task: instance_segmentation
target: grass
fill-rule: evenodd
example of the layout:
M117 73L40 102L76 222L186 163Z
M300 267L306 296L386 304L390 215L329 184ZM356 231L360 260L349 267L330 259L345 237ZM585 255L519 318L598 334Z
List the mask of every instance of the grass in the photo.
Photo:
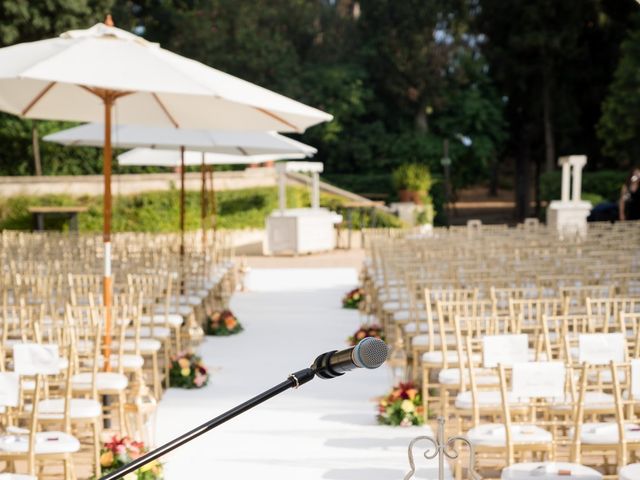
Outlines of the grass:
M140 194L114 197L113 203L112 230L116 232L171 232L179 230L179 190L173 189L169 191L149 192ZM79 228L81 232L100 232L102 228L102 196L43 195L45 196L19 196L7 198L0 198L0 229L27 230L32 229L32 219L27 209L31 206L58 206L79 205L88 207L88 211L79 215ZM239 190L221 191L216 194L218 216L217 223L219 228L228 229L264 228L266 217L278 207L277 189L272 186ZM200 212L201 199L199 192L186 192L185 226L186 230L195 230L201 227ZM309 205L309 190L302 187L288 187L287 192L288 208L301 208ZM336 196L322 194L321 205L340 211L343 200ZM379 214L376 222L378 226L400 226L396 218L386 214ZM67 228L65 219L47 218L46 229L63 230Z

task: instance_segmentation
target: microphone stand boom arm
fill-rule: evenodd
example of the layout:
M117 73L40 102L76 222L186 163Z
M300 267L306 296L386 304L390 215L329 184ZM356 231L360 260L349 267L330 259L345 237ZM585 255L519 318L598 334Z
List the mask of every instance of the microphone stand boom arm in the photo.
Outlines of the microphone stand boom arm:
M149 452L118 469L100 478L100 480L114 480L119 479L181 446L252 408L281 393L291 388L296 388L312 380L316 373L313 369L307 368L291 374L285 381L216 417L186 433Z

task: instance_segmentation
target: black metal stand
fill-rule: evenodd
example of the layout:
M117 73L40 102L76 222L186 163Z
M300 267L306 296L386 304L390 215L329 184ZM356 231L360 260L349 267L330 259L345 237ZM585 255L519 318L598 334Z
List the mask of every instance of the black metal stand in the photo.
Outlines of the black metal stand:
M173 450L252 408L281 393L291 388L296 388L312 380L316 374L310 367L299 371L290 375L287 380L281 383L203 424L134 460L130 463L100 478L100 480L114 480L119 479L130 473L155 460Z

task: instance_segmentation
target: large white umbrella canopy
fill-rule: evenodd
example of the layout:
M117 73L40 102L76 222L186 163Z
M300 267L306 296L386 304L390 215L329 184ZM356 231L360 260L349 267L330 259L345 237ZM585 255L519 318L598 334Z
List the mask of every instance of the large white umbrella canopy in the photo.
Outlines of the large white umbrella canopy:
M119 155L117 159L119 164L123 166L151 166L173 168L180 167L181 177L180 214L181 246L181 253L184 249L185 195L184 167L201 165L202 181L202 192L203 198L201 215L203 234L203 244L206 238L205 227L205 204L204 200L205 188L205 173L204 166L254 164L287 159L292 160L305 158L311 155L303 152L295 153L244 155L234 155L187 150L165 150L145 148L135 148ZM215 218L215 193L212 192L212 213ZM213 168L211 172L212 190L213 188ZM309 147L304 144L299 144L313 150L313 147Z
M124 30L113 27L108 16L107 25L100 23L86 30L67 31L56 38L14 45L0 49L0 110L28 118L90 122L103 121L105 128L104 153L104 279L103 300L106 307L105 336L105 367L109 369L112 290L111 285L111 124L139 124L159 126L172 126L178 128L300 132L317 123L332 120L330 115L192 60L179 56Z
M171 150L183 147L190 151L201 151L233 155L246 155L303 153L305 155L312 155L318 152L315 148L274 132L251 132L217 131L198 129L177 129L173 127L153 127L137 125L118 125L111 128L111 143L114 148L133 149L140 147ZM96 123L90 123L46 135L43 140L70 146L96 146L101 147L104 143L104 125Z
M175 54L136 35L114 27L100 23L89 29L69 31L56 38L14 45L0 49L0 110L30 118L92 122L104 117L103 98L107 92L117 97L116 118L118 124L138 124L198 129L209 129L300 132L313 125L333 119L330 115L200 63Z

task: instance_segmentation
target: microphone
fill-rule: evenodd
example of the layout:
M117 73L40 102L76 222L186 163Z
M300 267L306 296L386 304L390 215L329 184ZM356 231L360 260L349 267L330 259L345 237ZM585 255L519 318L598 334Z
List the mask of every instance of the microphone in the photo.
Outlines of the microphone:
M367 337L362 340L355 346L339 351L332 351L322 354L316 358L311 368L318 377L325 379L335 378L342 375L346 372L356 368L376 369L386 361L389 351L388 345L380 339L371 337Z

